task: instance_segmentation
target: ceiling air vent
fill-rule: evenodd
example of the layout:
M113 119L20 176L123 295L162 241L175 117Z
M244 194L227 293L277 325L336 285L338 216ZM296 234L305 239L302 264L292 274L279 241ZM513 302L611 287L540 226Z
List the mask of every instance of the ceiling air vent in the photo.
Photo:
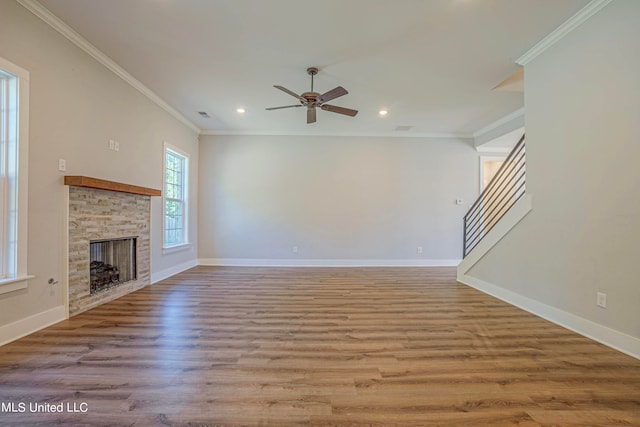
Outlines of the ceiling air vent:
M398 125L400 126L396 126L395 131L408 131L414 127L410 125Z
M203 111L198 112L198 114L203 118L210 118L210 116L207 112Z

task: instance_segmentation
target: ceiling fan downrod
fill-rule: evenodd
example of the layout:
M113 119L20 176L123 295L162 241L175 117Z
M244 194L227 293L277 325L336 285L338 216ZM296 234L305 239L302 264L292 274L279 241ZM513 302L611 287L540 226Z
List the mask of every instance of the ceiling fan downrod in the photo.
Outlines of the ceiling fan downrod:
M311 76L311 92L315 91L314 90L314 77L318 72L319 71L317 67L310 67L307 69L307 73Z

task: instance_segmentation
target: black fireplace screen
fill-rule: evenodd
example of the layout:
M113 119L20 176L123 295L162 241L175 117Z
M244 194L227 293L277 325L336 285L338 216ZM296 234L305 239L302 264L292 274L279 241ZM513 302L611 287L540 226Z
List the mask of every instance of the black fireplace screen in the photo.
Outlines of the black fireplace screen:
M100 292L126 282L136 279L137 275L136 268L136 237L125 238L95 241L90 241L90 294Z

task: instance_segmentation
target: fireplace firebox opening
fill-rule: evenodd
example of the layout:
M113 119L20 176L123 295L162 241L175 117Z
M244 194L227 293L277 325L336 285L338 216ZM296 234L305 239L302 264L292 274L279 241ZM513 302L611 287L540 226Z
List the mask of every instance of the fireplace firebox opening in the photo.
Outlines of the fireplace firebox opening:
M137 237L132 237L98 240L94 240L90 241L90 294L94 294L114 287L137 278L136 255L136 245Z

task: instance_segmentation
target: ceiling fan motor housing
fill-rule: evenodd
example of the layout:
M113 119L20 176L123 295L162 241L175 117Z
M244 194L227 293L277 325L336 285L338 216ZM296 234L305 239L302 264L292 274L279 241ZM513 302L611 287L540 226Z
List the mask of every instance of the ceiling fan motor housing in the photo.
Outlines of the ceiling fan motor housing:
M317 102L317 99L320 95L320 93L314 92L306 92L301 95L301 97L305 99L307 105L314 104L314 106ZM305 104L302 100L301 103Z

